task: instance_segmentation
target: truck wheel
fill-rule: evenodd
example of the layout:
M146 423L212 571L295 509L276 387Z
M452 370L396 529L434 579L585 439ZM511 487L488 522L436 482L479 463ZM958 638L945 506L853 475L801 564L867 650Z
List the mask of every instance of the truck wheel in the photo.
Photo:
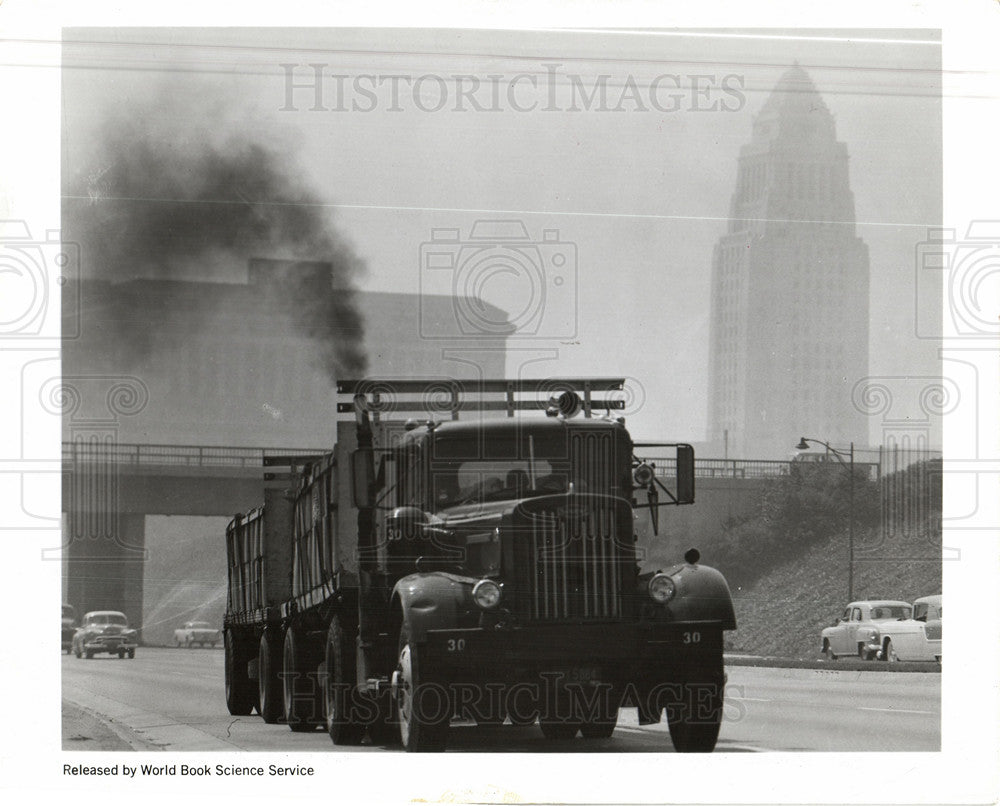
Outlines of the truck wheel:
M619 709L617 701L607 701L602 699L590 706L590 710L586 711L580 710L583 718L580 728L580 732L584 738L592 738L605 739L611 737L617 724ZM609 696L614 696L611 692L607 692Z
M78 645L77 647L76 646L73 650L73 651L75 655L78 659L82 657L82 652Z
M254 708L255 693L247 672L248 654L245 641L238 640L233 634L232 630L226 630L224 637L224 646L225 656L224 660L225 692L227 707L231 715L249 715Z
M266 724L276 724L284 715L284 709L282 693L281 680L278 673L281 667L281 661L280 652L272 629L265 629L260 641L258 652L258 694L259 712Z
M724 677L722 673L721 651L716 665L717 673L707 671L700 681L693 679L667 686L668 694L664 701L671 740L676 751L680 753L698 752L703 753L711 752L716 745L723 714L723 699Z
M832 660L837 660L838 656L832 651L828 640L824 640L822 653L827 659Z
M409 625L404 623L400 631L397 667L393 677L393 683L401 743L407 752L439 752L445 750L451 713L451 701L444 687L431 685L422 679L421 651L417 644L411 641Z
M529 726L534 724L538 717L538 707L537 698L531 688L523 685L515 685L504 691L504 706L511 724L517 726Z
M574 738L581 726L581 721L576 704L566 691L557 691L546 695L539 716L539 724L542 732L546 739L555 740L568 740Z
M290 627L285 634L282 656L282 690L286 723L293 732L307 732L314 731L322 721L322 691L318 681L318 661L313 660L314 653L309 652L302 634Z
M369 736L372 744L383 746L395 746L400 744L400 732L393 700L391 693L386 692L378 695L373 701L376 717L368 727Z
M135 655L135 649L129 649L127 653L128 658L130 659L134 659Z
M124 659L126 655L126 651L124 650L118 650L117 654L119 659Z
M359 745L364 737L364 724L358 720L356 676L356 655L352 632L344 629L339 615L335 614L328 630L326 646L326 669L325 704L326 728L334 745Z
M585 721L580 728L581 735L585 738L608 738L612 736L617 724L617 715L613 718L601 719L597 719L593 721Z
M887 639L884 647L883 657L885 661L894 663L899 661L899 658L894 648L890 639Z

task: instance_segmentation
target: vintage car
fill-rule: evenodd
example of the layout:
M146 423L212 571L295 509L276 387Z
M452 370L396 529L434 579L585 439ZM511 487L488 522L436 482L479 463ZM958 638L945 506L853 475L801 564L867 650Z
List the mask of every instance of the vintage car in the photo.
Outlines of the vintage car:
M865 660L875 660L882 646L880 628L885 623L910 618L912 611L911 605L907 602L891 600L873 600L871 601L858 601L848 604L843 613L832 625L822 630L822 652L828 659L836 659L840 656L852 655Z
M878 628L878 638L880 646L876 656L881 660L891 662L900 661L941 661L942 619L943 606L941 595L918 598L914 603L912 617L882 624Z
M73 651L77 658L84 657L88 659L99 653L117 654L119 658L134 658L137 645L137 631L129 628L127 618L124 613L116 611L93 611L85 614L80 626L74 634L72 645Z
M76 630L76 615L74 607L68 604L62 604L61 646L63 651L68 654L72 652L73 637Z
M191 647L195 644L202 646L209 645L213 648L221 639L221 631L211 626L208 622L200 621L192 621L184 624L182 628L176 629L174 633L175 642L178 647L182 646Z

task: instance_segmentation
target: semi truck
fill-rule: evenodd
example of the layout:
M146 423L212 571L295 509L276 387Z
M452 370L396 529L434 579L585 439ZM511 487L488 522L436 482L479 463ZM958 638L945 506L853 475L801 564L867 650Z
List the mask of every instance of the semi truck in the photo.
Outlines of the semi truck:
M552 380L371 380L338 382L337 442L330 452L264 459L287 470L265 473L264 505L233 518L227 529L228 595L224 627L226 702L233 716L257 711L266 723L284 722L293 731L327 730L334 745L401 744L406 751L444 751L453 720L537 725L548 739L610 738L621 707L636 707L641 725L667 720L672 744L678 752L710 752L716 745L724 704L723 632L737 627L730 592L721 572L701 563L696 548L668 568L648 568L651 551L638 543L636 519L648 516L658 540L660 507L694 503L694 450L683 443L634 443L619 413L624 379L579 378ZM655 464L638 454L656 449Z

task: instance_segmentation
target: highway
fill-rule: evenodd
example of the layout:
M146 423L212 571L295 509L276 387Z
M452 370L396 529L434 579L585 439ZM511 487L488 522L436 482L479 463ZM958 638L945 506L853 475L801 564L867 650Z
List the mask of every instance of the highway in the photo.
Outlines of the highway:
M898 673L820 669L785 669L729 666L725 716L716 752L818 751L937 751L941 747L941 673ZM398 752L398 748L372 745L336 749L324 732L293 733L284 725L265 725L258 716L234 717L226 711L223 688L223 651L208 649L139 648L133 661L100 654L90 661L67 655L62 656L62 700L94 717L122 738L121 746L137 750L214 751ZM613 737L606 739L545 740L538 727L493 726L453 723L449 741L449 752L673 752L665 724L639 727L634 709L622 709ZM84 749L79 742L64 741L65 750Z

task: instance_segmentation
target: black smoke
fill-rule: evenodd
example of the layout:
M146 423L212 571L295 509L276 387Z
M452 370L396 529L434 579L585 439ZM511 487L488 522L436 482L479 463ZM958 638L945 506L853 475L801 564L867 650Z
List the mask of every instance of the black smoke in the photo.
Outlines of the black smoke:
M260 299L261 309L246 316L259 316L262 328L274 328L276 314L285 318L290 329L314 343L314 359L331 378L363 375L362 318L355 304L354 283L364 270L361 261L332 224L331 205L310 189L290 159L276 148L240 135L220 140L209 131L174 130L174 134L141 123L139 114L130 121L110 120L94 141L90 154L77 165L65 166L64 234L81 245L86 277L118 284L136 278L230 283L239 278L251 258L274 259L310 267L306 277L285 271L280 282L269 282ZM119 334L139 354L156 348L138 332ZM198 314L210 319L215 313L207 302ZM113 320L128 323L127 312ZM185 316L192 316L192 304L186 304Z

